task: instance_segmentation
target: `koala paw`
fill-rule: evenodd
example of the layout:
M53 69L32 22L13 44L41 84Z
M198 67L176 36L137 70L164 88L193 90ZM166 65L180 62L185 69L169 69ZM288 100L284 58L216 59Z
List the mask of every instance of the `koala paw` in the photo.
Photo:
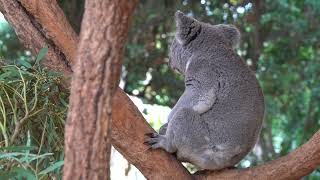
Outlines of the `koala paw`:
M148 134L144 134L148 137L146 140L143 144L150 146L148 150L152 149L156 149L160 148L165 150L170 153L172 153L176 152L176 148L174 147L170 141L168 141L167 137L165 135L161 135L157 133L146 133Z
M160 148L161 135L160 135L157 133L146 133L148 134L144 134L148 137L146 140L143 144L148 145L149 147L149 149L147 150Z
M166 150L166 151L171 153L175 151L171 144L167 139L165 135L161 135L157 133L147 133L146 136L148 137L144 143L144 144L149 146L149 148L148 150L152 149L156 149L160 148Z

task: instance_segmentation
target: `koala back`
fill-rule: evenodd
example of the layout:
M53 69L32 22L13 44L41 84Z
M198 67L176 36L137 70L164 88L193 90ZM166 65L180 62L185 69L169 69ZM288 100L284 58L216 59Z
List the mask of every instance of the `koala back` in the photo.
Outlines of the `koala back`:
M174 134L171 140L177 149L177 154L179 159L193 163L205 169L219 169L233 165L238 162L252 149L256 142L259 135L264 117L264 99L261 87L253 72L249 68L246 64L236 53L234 49L240 41L240 32L235 26L222 24L216 25L212 25L200 22L181 13L182 12L176 12L177 31L176 36L171 46L170 55L170 67L177 70L184 76L186 88L184 92L170 114L167 135Z

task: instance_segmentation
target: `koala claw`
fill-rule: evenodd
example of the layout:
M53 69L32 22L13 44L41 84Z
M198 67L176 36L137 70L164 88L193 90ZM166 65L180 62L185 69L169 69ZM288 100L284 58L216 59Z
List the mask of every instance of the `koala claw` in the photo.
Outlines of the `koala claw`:
M150 142L146 141L142 143L145 145L149 145L149 143Z
M162 148L165 141L165 137L160 135L157 133L148 133L144 135L148 136L147 140L142 144L144 144L149 146L149 149L147 150L153 149Z
M145 136L147 136L151 138L153 138L159 136L158 133L146 133Z
M149 133L145 135L149 137L143 144L151 146L151 147L156 144L160 142L161 138L160 137L157 133Z

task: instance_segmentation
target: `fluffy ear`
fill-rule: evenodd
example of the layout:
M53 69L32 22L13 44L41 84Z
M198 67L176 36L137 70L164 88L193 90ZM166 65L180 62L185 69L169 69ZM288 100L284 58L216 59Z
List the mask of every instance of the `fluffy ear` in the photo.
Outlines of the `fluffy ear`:
M186 45L187 44L191 41L196 38L196 37L200 31L201 27L200 23L196 20L192 18L187 16L180 11L177 11L175 14L176 24L177 28L176 37L177 41L182 45Z
M240 31L233 25L229 25L221 24L219 25L218 26L218 27L221 31L222 35L230 42L233 48L237 47L240 41L241 36Z

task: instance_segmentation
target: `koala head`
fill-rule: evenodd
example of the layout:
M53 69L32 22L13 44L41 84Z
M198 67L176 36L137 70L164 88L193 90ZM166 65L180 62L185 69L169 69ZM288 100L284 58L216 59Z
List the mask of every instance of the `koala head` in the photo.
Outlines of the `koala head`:
M236 47L240 40L240 32L235 26L231 25L224 24L212 25L200 22L193 18L187 16L178 10L175 15L176 24L177 28L175 37L171 45L169 58L170 60L169 65L170 63L171 68L176 70L184 75L189 60L192 55L195 54L199 55L200 54L210 53L210 49L219 46L232 49Z

